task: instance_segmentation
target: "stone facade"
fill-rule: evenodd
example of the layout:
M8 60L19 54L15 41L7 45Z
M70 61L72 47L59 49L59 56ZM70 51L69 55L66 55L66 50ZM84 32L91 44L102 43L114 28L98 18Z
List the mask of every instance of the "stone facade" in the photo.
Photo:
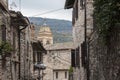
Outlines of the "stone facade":
M80 6L85 4L81 4L81 3L83 0L68 0L66 2L65 8L72 8L73 6L73 29L74 41L76 46L80 46L80 69L76 68L74 68L74 80L119 80L120 78L120 55L119 57L120 51L120 44L119 46L120 40L120 31L119 24L115 26L113 26L110 30L110 34L109 38L107 35L107 44L103 41L103 37L99 36L97 32L98 31L94 29L94 31L92 30L93 28L93 2L92 0L84 0L85 2L86 1L86 20L85 17L85 7L80 7ZM83 43L85 35L85 31L83 30L82 26L85 26L84 22L86 22L87 32L86 30L87 34L86 37L87 47L85 46L86 44L84 43ZM79 27L79 31L77 31L76 27L74 26L78 26ZM79 6L76 11L76 6L77 5ZM82 16L80 15L84 15L84 17ZM75 9L75 14L74 12ZM71 5L72 3L72 7ZM77 3L78 1L78 4Z
M30 61L31 57L31 51L30 34L30 27L28 26L29 24L29 20L25 17L19 12L11 11L8 10L7 5L7 1L5 0L1 0L0 3L1 4L0 7L1 7L0 12L0 43L6 42L9 43L13 50L13 51L10 52L10 54L9 56L6 52L4 56L3 55L2 53L0 56L0 80L18 80L20 79L25 80L26 78L29 79L31 75L30 74L30 65L29 67L31 60ZM20 22L22 23L17 23Z
M1 0L0 3L0 43L1 45L2 41L6 41L9 42L11 41L11 37L10 26L9 27L10 21L10 16L8 12L8 7L7 6L8 4L6 0ZM11 62L9 58L8 56L8 58L4 58L4 59L3 61L3 57L4 56L0 55L0 80L8 80L12 78L11 75L11 69L10 71ZM9 35L6 35L7 34Z
M47 51L47 53L48 54L44 55L43 60L44 64L48 65L47 66L46 70L43 71L43 79L46 80L68 80L69 78L69 71L71 64L71 49L75 48L74 47L73 43L69 42L67 43L58 43L51 45L46 45L45 47Z
M27 17L24 16L20 13L22 12L17 12L8 10L8 4L7 0L0 0L0 76L0 80L34 80L38 78L36 77L35 79L34 70L34 64L35 66L34 58L38 59L35 57L34 56L34 52L32 44L36 39L35 36L35 26L32 24L31 26ZM7 43L8 45L9 43L10 48L12 48L13 49L8 52L4 52L3 50L3 46ZM45 52L45 50L40 42L39 41L38 46L41 48L36 51L44 50ZM9 48L7 45L7 49L9 50ZM1 44L5 43L2 46ZM37 55L39 54L37 53L36 53ZM37 74L38 76L38 73Z
M108 41L109 44L107 45L103 44L105 43L103 42L101 36L100 38L96 32L95 31L91 38L89 44L89 61L90 59L89 64L90 74L89 74L90 76L90 80L119 80L120 78L120 55L119 57L120 51L120 44L119 46L120 40L120 30L119 26L114 26L116 27L112 28L111 36Z
M31 34L30 29L30 23L27 17L24 17L20 12L10 11L11 19L11 27L13 27L14 31L12 30L10 31L13 31L13 40L14 40L13 42L15 46L14 45L16 53L14 54L13 52L15 60L14 62L13 60L14 64L14 67L16 68L13 68L13 70L14 72L14 69L16 69L15 71L18 71L13 76L17 77L12 79L23 79L23 80L31 78L30 70L31 56L32 52L31 49L32 51L31 42L31 37L30 32ZM18 21L22 23L15 22ZM16 63L15 63L16 60L18 62ZM22 18L24 19L21 19Z
M35 41L33 42L32 43L32 50L33 48L32 60L30 61L32 61L31 65L31 69L32 79L34 80L38 80L38 78L41 74L40 71L42 70L35 66L38 65L42 63L43 63L43 54L44 56L47 52L46 51L40 42L41 41ZM40 74L40 75L39 76L39 74Z
M31 35L31 41L33 41L37 40L35 33L35 27L37 27L33 24L31 24L30 29L31 33L30 31Z
M70 1L72 0L66 0L66 4L65 7L66 9L71 7L72 9L73 7L73 15L72 19L73 27L73 37L74 43L77 49L78 46L79 48L79 57L80 67L75 67L74 70L74 80L85 80L87 79L86 76L87 78L86 73L86 69L82 64L82 58L81 45L85 40L85 20L86 20L86 24L87 28L86 30L87 38L89 38L92 32L93 24L93 16L92 18L93 12L93 0L86 0L86 19L85 18L85 9L83 0L76 0Z

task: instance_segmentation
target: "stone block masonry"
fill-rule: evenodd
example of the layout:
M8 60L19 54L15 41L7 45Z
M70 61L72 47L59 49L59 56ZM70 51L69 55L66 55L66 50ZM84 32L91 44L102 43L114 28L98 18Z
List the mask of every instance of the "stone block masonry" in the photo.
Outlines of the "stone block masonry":
M90 80L120 80L120 30L119 26L115 26L117 27L113 27L111 31L111 36L109 38L107 42L108 43L106 46L102 40L102 38L98 36L96 32L95 31L91 38L89 44L89 59L90 63L89 61L90 76Z

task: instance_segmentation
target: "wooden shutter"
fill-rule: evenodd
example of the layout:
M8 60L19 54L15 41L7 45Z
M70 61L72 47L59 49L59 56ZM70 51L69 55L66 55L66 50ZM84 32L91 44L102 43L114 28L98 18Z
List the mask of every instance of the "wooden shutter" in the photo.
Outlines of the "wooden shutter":
M6 41L6 26L4 25L2 25L2 41Z
M75 50L71 50L71 66L74 67L75 67Z
M81 45L81 52L82 62L82 66L85 67L86 67L86 62L87 54L85 42L84 41Z
M80 0L80 6L82 10L84 8L84 4L83 0Z
M75 9L76 7L76 21L78 18L78 0L77 0L76 5Z
M76 48L76 67L80 67L80 57L79 52L79 48L80 47Z

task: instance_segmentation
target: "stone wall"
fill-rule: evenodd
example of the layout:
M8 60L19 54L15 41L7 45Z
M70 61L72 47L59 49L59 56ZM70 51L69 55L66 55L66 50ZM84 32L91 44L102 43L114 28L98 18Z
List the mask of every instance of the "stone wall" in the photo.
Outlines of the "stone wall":
M94 32L94 35L93 33L89 43L89 62L90 76L90 80L120 80L120 29L118 25L117 27L113 27L111 31L111 35L108 40L107 43L108 43L106 46L102 40L102 38L98 36L96 32Z
M13 23L12 21L12 17L9 15L3 10L4 11L0 13L1 20L0 20L1 25L0 23L0 31L2 35L0 35L0 42L3 41L5 41L9 43L10 43L11 47L15 50L13 51L12 51L10 56L3 58L5 59L1 58L1 54L0 57L0 80L18 80L19 74L19 63L21 63L20 69L21 71L21 76L20 76L22 80L25 80L25 78L29 79L31 75L29 74L31 73L30 70L30 63L32 63L32 58L31 60L32 56L31 57L32 53L31 40L30 35L31 37L30 33L30 29L29 28L31 27L27 27L24 31L21 32L21 44L19 44L19 39L18 35L19 31L18 30L19 26L16 26L15 23L14 24L10 24ZM21 54L21 61L19 61L19 45L21 45L20 56ZM5 29L2 31L3 26ZM5 39L3 40L3 36ZM4 12L5 12L4 15L3 14L3 13ZM2 20L2 23L1 21Z
M68 73L68 71L70 67L71 63L70 59L71 61L71 50L69 49L55 50L54 49L49 51L48 49L46 56L45 54L43 58L43 63L47 65L47 67L45 71L44 69L44 74L45 74L43 78L44 80L68 80L69 71ZM67 72L67 78L64 77L65 72ZM56 79L56 72L58 72L58 78Z
M3 9L4 10L0 10L0 20L1 18L0 23L0 44L2 41L6 42L4 41L10 42L11 41L11 37L9 36L11 36L11 32L10 29L11 29L9 25L10 23L10 17L8 13L9 12L5 12L7 11ZM11 67L11 61L9 57L7 57L3 59L2 55L0 55L0 80L8 80L12 79L11 74L10 65Z
M73 75L74 79L75 80L86 80L86 69L83 67L82 62L81 46L81 45L85 39L85 31L84 33L85 27L85 9L82 5L81 7L82 1L83 0L78 0L78 1L78 2L79 3L74 3L74 6L75 8L77 4L78 9L78 13L77 14L78 14L78 18L75 19L75 24L73 26L73 38L76 49L79 45L79 49L80 53L79 52L80 56L79 55L80 58L80 68L76 67L74 70L74 77ZM87 37L89 38L92 32L93 26L93 15L92 17L93 13L93 0L86 0L86 16L87 14L86 19L87 25L86 23L87 29ZM77 15L75 14L77 13L73 13L73 15ZM73 12L74 10L74 9L73 7ZM75 16L72 17L75 18ZM76 2L77 0L75 0Z

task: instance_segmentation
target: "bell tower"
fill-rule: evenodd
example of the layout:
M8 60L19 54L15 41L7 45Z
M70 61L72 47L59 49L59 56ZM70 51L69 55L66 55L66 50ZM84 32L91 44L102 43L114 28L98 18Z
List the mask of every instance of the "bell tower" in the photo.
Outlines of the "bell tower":
M52 32L50 28L47 24L47 23L45 18L42 26L40 26L39 34L38 32L37 40L39 40L43 45L44 47L44 45L53 44L53 36Z

